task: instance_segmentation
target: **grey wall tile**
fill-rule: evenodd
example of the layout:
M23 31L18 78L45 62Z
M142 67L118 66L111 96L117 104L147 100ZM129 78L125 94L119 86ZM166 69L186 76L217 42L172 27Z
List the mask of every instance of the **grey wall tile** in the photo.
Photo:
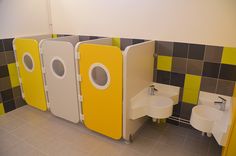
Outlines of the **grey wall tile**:
M11 88L11 84L10 79L9 77L3 77L5 78L0 78L0 91L3 91L8 89Z
M10 39L3 39L4 51L13 51L13 45L12 47L13 38L8 38Z
M6 59L5 52L0 52L0 66L6 65Z
M218 79L217 86L217 94L227 95L228 96L232 96L233 94L235 83L234 81L230 81L226 80Z
M19 86L17 87L12 88L13 92L13 94L14 98L21 97L21 90Z
M181 110L180 117L184 119L189 120L191 115L192 109L195 105L190 104L183 102L182 101Z
M173 57L172 62L172 72L180 73L185 74L187 70L187 60L188 59L184 58Z
M180 57L187 58L188 54L188 50L189 46L187 43L174 43L173 56L178 57Z
M120 41L120 46L121 50L125 50L126 47L132 45L133 44L133 40L131 39L125 38L121 38Z
M3 40L0 39L0 52L3 52L4 51Z
M189 49L188 58L193 59L203 60L204 59L205 45L194 44L190 44Z
M6 52L6 58L7 64L14 63L15 61L14 52L13 51L10 51Z
M202 75L203 65L203 61L197 60L188 59L187 64L187 72L188 74L199 75L201 76Z
M173 56L173 50L174 44L175 43L171 42L158 41L158 54L161 55L169 56Z
M201 91L204 91L214 93L216 92L217 80L218 79L206 77L202 77L201 82Z
M14 99L15 103L15 107L18 108L27 104L26 103L21 97L16 98Z
M213 46L206 46L205 52L205 56L204 60L208 62L219 63L221 62L222 57L223 47Z

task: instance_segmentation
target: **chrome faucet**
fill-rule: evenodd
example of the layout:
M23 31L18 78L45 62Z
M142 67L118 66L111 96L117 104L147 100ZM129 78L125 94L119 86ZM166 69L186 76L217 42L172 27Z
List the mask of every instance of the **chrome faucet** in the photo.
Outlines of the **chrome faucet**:
M155 87L154 85L150 85L148 91L149 95L153 95L151 96L155 95L155 92L158 91Z
M218 104L220 105L220 109L221 111L225 111L226 103L226 99L222 98L224 97L219 96L217 97L223 101L216 101L213 103Z

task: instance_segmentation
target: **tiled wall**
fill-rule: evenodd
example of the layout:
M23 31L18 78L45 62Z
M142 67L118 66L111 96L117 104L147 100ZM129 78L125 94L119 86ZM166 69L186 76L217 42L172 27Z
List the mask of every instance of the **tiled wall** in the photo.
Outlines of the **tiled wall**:
M0 115L15 109L23 105L24 105L24 101L22 99L21 94L18 77L16 67L13 49L12 44L13 39L4 39L0 40Z
M154 81L161 83L173 85L181 87L181 91L180 100L179 104L175 106L174 111L174 116L177 117L188 120L190 119L191 111L192 109L198 102L199 91L205 91L225 95L232 96L236 79L236 48L221 47L195 44L168 42L156 41L156 55L154 71ZM168 120L168 121L177 124L181 123L172 120Z

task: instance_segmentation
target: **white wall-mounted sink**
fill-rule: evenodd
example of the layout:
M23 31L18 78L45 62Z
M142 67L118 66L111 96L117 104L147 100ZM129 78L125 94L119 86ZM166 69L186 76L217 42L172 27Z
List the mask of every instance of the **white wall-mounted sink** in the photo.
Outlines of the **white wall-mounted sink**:
M210 133L212 132L212 129L215 121L219 120L222 117L223 113L223 112L215 108L207 106L208 105L197 105L199 106L195 106L192 110L191 118L190 122L191 124L194 128L199 130L203 132Z
M219 145L224 146L225 146L227 137L229 132L229 129L231 125L231 97L222 95L205 92L200 91L199 100L198 105L193 108L190 120L190 124L196 129L200 131L208 133L213 134ZM223 111L219 110L219 105L214 104L215 101L219 101L219 96L223 97L226 101L226 109Z
M155 95L149 95L148 92L148 87L143 90L134 97L131 100L130 114L130 118L134 120L144 116L149 116L153 118L154 119L162 119L167 118L171 116L173 111L173 106L174 104L178 104L179 98L179 87L155 83L153 84L158 90Z

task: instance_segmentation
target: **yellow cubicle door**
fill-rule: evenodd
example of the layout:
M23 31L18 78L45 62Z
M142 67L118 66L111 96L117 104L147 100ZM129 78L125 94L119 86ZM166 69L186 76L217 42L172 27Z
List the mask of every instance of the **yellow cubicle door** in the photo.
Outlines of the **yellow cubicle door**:
M46 99L44 91L44 87L42 74L41 67L40 59L39 46L37 41L33 39L29 39L17 38L19 39L15 39L14 43L16 55L19 67L19 72L22 82L22 87L25 101L30 105L41 110L45 111L47 110Z
M81 84L82 104L82 108L84 116L84 122L87 128L112 138L115 139L120 139L122 135L122 55L121 51L117 47L101 45L82 44L79 49L79 53L80 57L79 61L81 78L82 79Z

